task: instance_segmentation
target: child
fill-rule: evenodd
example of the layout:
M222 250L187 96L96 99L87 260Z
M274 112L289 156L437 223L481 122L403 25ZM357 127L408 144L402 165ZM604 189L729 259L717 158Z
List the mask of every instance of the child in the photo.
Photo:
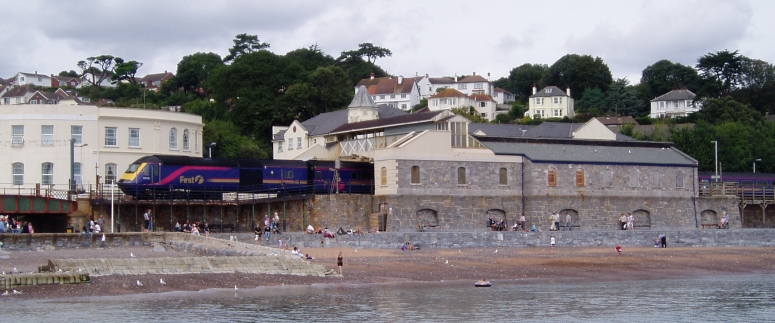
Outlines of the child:
M616 248L616 250L619 256L621 256L621 249L622 249L620 245L617 245Z
M550 237L551 250L554 251L555 245L555 237L553 236Z

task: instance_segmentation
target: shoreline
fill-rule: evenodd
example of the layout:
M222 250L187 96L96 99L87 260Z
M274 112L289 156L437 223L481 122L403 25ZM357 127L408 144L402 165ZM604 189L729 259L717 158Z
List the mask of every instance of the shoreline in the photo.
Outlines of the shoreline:
M2 296L0 302L27 299L64 299L73 297L112 296L175 292L192 292L233 288L248 289L297 285L379 284L388 283L443 282L453 283L478 280L484 278L494 282L503 281L534 284L552 284L563 282L642 280L741 275L775 274L775 251L770 247L667 248L637 247L625 248L621 257L611 247L597 248L558 248L554 252L547 248L506 248L428 249L409 251L388 249L308 248L303 251L316 258L311 263L323 265L328 269L335 269L335 259L340 249L344 255L343 277L320 277L240 273L218 274L191 274L171 275L157 274L96 276L91 278L91 283L70 285L45 285L17 287L23 295ZM132 253L139 257L157 258L190 255L184 252L154 252L148 247L131 248L42 251L10 251L0 266L5 272L16 266L23 272L44 264L48 259L67 258L123 258ZM136 286L137 279L143 282L143 287ZM165 286L159 283L160 278L166 281Z

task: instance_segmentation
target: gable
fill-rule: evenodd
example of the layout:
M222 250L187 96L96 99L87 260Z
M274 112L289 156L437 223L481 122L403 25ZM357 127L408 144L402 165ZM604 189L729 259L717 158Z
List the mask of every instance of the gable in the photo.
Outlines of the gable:
M598 120L596 118L592 118L575 131L574 131L571 138L578 139L601 140L616 140L616 134Z

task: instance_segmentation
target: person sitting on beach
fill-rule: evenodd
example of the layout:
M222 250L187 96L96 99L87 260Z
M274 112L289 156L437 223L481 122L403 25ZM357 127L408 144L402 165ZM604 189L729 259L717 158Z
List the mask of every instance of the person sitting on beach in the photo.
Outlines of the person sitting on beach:
M175 232L182 232L182 228L180 223L177 220L174 227Z
M323 234L324 238L334 238L337 236L326 227L324 230Z
M363 236L364 234L360 226L356 227L356 229L355 234L358 235Z
M195 223L192 227L191 232L194 235L200 235L199 232L198 226Z
M306 233L309 234L314 234L315 232L314 227L310 224L309 224L306 230Z
M531 230L529 231L534 232L542 232L535 226L537 225L532 225Z
M187 219L183 224L182 229L184 233L191 233L191 226Z

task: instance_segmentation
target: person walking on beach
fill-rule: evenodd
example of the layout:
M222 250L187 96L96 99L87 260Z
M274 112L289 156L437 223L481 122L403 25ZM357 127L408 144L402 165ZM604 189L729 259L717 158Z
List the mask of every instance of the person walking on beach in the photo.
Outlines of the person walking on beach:
M627 229L629 230L633 230L633 226L634 218L632 214L630 213L627 214L627 220L626 218L627 224Z
M554 212L553 214L554 220L554 226L555 230L559 231L560 229L560 216L558 212Z
M144 222L144 231L146 232L150 232L151 228L152 218L152 214L151 209L148 209L146 213L143 214Z
M621 256L621 251L622 249L620 245L617 245L616 248L615 248L618 254L618 256Z
M338 271L340 275L342 275L343 259L343 255L341 251L340 251L337 257L337 261Z
M570 214L571 213L566 213L565 223L565 227L568 231L572 231L572 218Z
M622 230L626 230L626 217L624 213L621 213L621 215L619 219L619 228Z
M659 238L661 243L661 247L666 249L667 243L666 235L660 235Z
M521 227L523 231L527 230L526 225L526 220L524 212L523 214L522 212L519 220Z
M553 234L550 238L551 250L554 251L555 247L555 245L556 241L554 236Z

